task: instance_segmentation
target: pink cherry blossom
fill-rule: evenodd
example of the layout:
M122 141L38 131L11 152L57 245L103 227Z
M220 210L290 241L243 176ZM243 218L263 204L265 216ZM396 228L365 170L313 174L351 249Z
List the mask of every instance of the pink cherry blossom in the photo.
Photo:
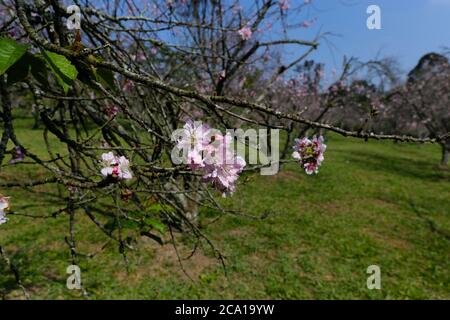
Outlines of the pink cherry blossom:
M290 7L289 0L280 0L279 5L281 10L288 10Z
M132 179L133 175L131 170L129 161L126 157L122 156L119 157L115 156L113 152L110 152L102 154L102 159L101 163L103 167L101 170L102 175L106 177L111 176L120 179L127 180Z
M130 163L128 159L126 157L122 156L118 158L118 162L117 169L118 167L117 176L120 179L129 180L133 178L132 172L130 168Z
M9 160L9 164L14 164L23 161L25 157L25 155L21 147L16 145L12 151L12 157L10 161Z
M199 152L204 150L210 142L209 137L210 131L209 127L201 122L195 122L189 119L184 126L177 141L176 146L179 149L190 150L194 150Z
M299 139L295 139L294 153L292 154L293 158L299 160L299 161L307 174L310 175L314 173L317 174L321 165L324 160L324 153L326 149L326 145L324 144L324 140L322 136L316 136L311 140L307 138Z
M146 61L146 57L144 53L140 50L135 54L137 55L132 55L133 60L140 62L145 61Z
M224 197L231 194L235 191L237 181L241 172L246 165L245 160L237 155L234 150L233 139L229 134L224 136L220 133L216 133L212 136L213 132L208 126L198 122L192 122L190 119L183 127L183 133L176 143L176 148L187 150L187 164L191 170L202 173L202 181L206 183L210 183L221 192Z
M214 142L209 145L207 149L208 153L204 161L205 165L203 169L204 173L202 181L207 182L211 182L215 188L222 192L222 196L225 197L235 192L237 180L238 180L239 176L246 164L245 160L241 157L236 155L232 144L233 140L231 136L227 134L227 135L216 134Z
M6 223L8 220L8 218L6 218L6 213L4 212L10 208L10 206L9 197L6 197L0 194L0 225Z
M117 159L113 152L109 152L107 153L103 153L102 156L102 160L101 162L103 167L101 170L102 175L105 176L111 175L113 174L113 170L117 165Z
M239 175L242 171L246 164L245 160L237 155L230 164L227 160L226 162L217 164L205 166L205 173L203 176L203 181L208 182L212 182L213 186L222 192L222 196L225 197L234 193L236 189L236 185Z
M133 81L129 79L126 79L124 82L123 87L122 85L122 90L125 92L130 92L134 87L135 86Z
M191 170L196 170L204 167L204 160L202 156L202 152L198 150L189 150L188 153L187 157L188 165L189 166Z
M225 79L226 75L226 71L224 70L220 72L218 76L219 80L221 81Z
M108 116L108 117L113 118L119 113L120 109L118 106L112 105L113 106L109 106L106 108L106 112Z
M307 28L311 27L316 21L316 18L314 18L310 20L306 20L300 23L300 27Z
M238 33L242 39L243 40L245 41L251 39L252 35L252 30L248 27L244 27L239 30L238 29Z

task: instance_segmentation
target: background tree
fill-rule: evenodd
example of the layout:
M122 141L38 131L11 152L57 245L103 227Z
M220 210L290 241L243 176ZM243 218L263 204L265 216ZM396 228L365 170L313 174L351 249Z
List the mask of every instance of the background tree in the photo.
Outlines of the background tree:
M406 83L391 90L386 97L386 102L389 106L390 112L389 118L393 119L397 119L395 129L406 134L411 133L422 135L438 136L444 132L448 132L450 124L450 66L447 58L443 55L435 53L430 53L423 56L418 63L408 74ZM449 156L449 141L442 140L440 144L442 148L442 155L441 164L447 165Z

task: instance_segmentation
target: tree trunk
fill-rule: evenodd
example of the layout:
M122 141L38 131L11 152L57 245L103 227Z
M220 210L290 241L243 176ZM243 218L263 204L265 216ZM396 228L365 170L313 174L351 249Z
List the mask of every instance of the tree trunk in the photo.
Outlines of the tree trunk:
M442 147L442 154L441 165L443 165L447 166L449 161L450 145L450 143L448 142L441 145Z
M181 209L183 210L183 214L191 224L197 225L199 216L199 207L198 202L200 199L200 193L196 192L189 193L189 196L180 192L173 194L173 198ZM177 185L174 183L170 183L166 184L168 190L179 191L183 190L184 181L179 181L181 185ZM194 189L199 187L199 181L193 180L190 186Z

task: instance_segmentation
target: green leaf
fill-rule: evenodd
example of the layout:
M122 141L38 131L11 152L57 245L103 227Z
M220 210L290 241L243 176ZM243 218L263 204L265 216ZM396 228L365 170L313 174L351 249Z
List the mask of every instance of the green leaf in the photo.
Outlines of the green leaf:
M8 76L8 85L10 85L21 81L25 79L30 71L33 76L39 83L45 87L49 87L47 66L45 61L42 57L34 55L28 52L20 58L14 65L9 68L7 72Z
M30 68L30 60L28 54L25 54L13 65L8 69L7 74L8 75L7 80L8 85L11 85L15 83L23 81L28 75Z
M45 59L55 75L58 82L62 87L66 95L73 82L77 78L78 72L74 65L64 56L51 52L47 51L43 51L43 55Z
M174 211L172 207L171 206L158 203L152 203L150 204L145 204L146 206L147 211L154 214L159 213L173 212Z
M140 224L139 222L131 220L122 220L121 219L120 224L121 229L135 229L139 228ZM107 230L111 232L112 232L119 228L119 226L116 218L109 218L107 222L105 223L103 227Z
M104 85L106 85L111 89L115 89L115 85L114 76L113 72L111 70L100 67L96 70L96 76L98 81Z
M103 227L104 229L110 231L108 232L112 232L117 228L117 224L115 219L113 218L109 218L107 222L105 223Z
M48 73L46 65L45 60L38 56L33 55L31 58L31 73L36 80L42 85L45 87L49 87L48 77Z
M163 234L166 232L166 226L161 222L155 219L148 217L147 217L143 220L146 225L149 226Z
M93 75L95 80L99 82L104 86L106 86L110 88L111 89L116 90L114 75L114 73L110 70L106 68L100 67L89 66L89 70ZM103 58L98 56L92 55L91 54L88 58L93 61L99 62L103 62Z
M24 55L28 48L28 45L22 45L18 43L14 40L6 38L0 38L0 75L2 75Z

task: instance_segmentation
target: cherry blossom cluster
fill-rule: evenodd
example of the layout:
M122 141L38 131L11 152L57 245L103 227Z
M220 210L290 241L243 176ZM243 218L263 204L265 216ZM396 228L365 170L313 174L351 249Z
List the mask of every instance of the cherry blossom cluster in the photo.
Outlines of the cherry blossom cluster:
M8 218L6 218L6 214L5 211L6 211L10 208L9 197L6 197L0 194L0 225L6 223L8 220Z
M290 7L289 0L280 0L279 3L280 9L283 10L288 10Z
M132 172L130 168L130 162L126 157L122 156L118 157L112 152L102 154L102 160L101 162L103 167L101 170L102 175L106 177L111 176L118 179L125 180L129 180L133 178Z
M207 125L191 121L187 121L182 130L181 134L176 142L176 150L187 150L186 163L191 170L201 172L203 182L210 183L221 192L223 197L230 195L235 192L238 178L246 164L245 160L235 153L233 139L230 134L224 135L216 130L211 130Z
M12 157L10 161L9 160L9 164L13 164L18 163L24 160L25 156L25 155L21 147L19 146L15 146L12 151Z
M238 31L239 36L245 41L250 40L252 37L252 30L248 27L244 27L239 30Z
M324 160L324 153L327 147L324 143L324 140L322 136L316 136L311 140L307 138L299 139L295 140L294 151L292 155L294 159L297 159L308 175L315 174L319 173L319 168Z
M119 107L115 105L110 105L112 106L108 106L105 111L109 118L113 118L117 116L117 115L120 111L120 109Z

